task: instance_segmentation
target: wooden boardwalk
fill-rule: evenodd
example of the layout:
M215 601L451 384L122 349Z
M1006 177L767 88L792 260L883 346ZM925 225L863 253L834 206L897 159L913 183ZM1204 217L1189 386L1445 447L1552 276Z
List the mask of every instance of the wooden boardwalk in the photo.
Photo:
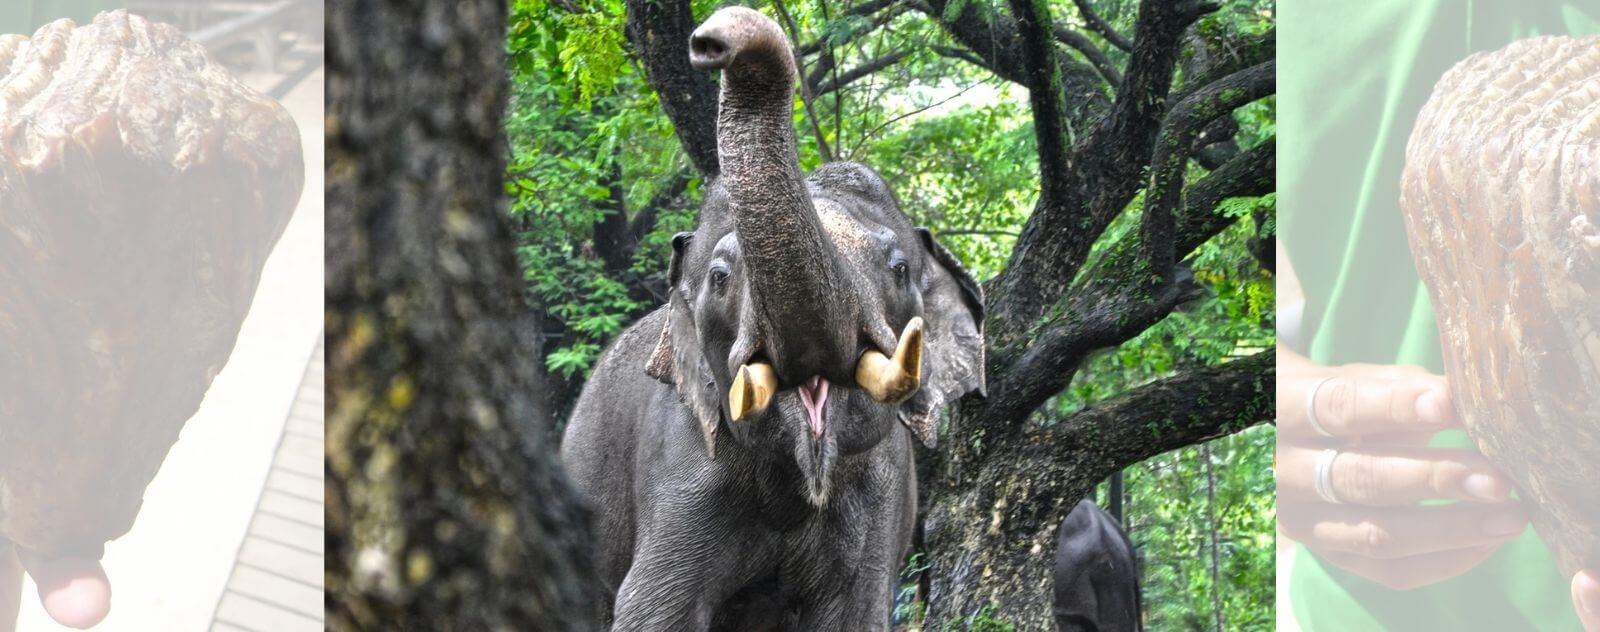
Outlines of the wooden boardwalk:
M324 618L323 593L324 520L323 497L324 407L324 351L320 342L307 367L246 536L229 579L216 610L212 630L216 632L290 632L323 630Z

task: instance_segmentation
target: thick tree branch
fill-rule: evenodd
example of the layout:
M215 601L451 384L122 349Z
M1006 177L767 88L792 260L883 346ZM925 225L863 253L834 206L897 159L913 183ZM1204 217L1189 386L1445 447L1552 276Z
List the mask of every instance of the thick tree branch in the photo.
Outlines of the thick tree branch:
M1010 0L1020 38L1025 71L1024 84L1029 90L1030 105L1033 113L1036 148L1040 160L1041 206L1062 199L1069 181L1069 142L1066 135L1066 115L1062 100L1061 77L1055 48L1050 35L1052 31L1048 3L1041 0Z
M948 0L906 0L911 7L937 21L952 38L972 52L981 63L973 62L990 70L1003 79L1022 85L1027 85L1027 71L1018 43L1020 39L1016 22L1011 16L998 13L988 3L977 1L960 1L954 16L948 15ZM1101 117L1110 106L1103 80L1097 70L1066 55L1056 57L1061 71L1060 82L1064 91L1065 105L1070 115L1068 123L1076 127L1087 127L1089 123Z
M1252 355L1156 381L1080 411L1057 424L1033 428L1023 451L1039 450L1080 463L1087 461L1098 467L1088 475L1096 479L1159 454L1234 433L1270 420L1275 406L1275 363L1272 351L1261 351Z
M943 57L962 60L989 71L997 75L1000 75L990 64L972 52L959 48L935 45L930 47L935 53Z
M1166 272L1170 282L1155 282L1140 249L1141 236L1132 232L1107 248L1105 252L1043 319L1029 325L1030 344L1004 372L991 372L991 396L982 403L981 419L993 424L992 431L1016 427L1018 422L1069 385L1084 359L1095 351L1123 343L1166 317L1174 308L1196 295L1185 265L1176 265ZM1274 189L1275 142L1270 139L1238 156L1190 187L1174 240L1176 252L1189 253L1239 219L1228 217L1216 211L1217 204L1225 198L1266 194Z
M1264 195L1275 190L1275 137L1269 137L1254 147L1232 158L1198 182L1190 186L1184 195L1185 201L1184 210L1180 215L1175 242L1178 253L1190 253L1235 220L1215 211L1217 205L1226 198Z
M1058 40L1083 54L1090 64L1105 80L1109 84L1113 86L1120 84L1122 77L1120 72L1103 51L1085 36L1078 32L1057 24L1054 28L1055 35Z
M1271 94L1275 88L1275 62L1269 61L1238 72L1202 88L1176 105L1168 115L1162 132L1157 142L1152 168L1151 183L1147 189L1144 213L1141 224L1142 241L1150 269L1160 275L1171 269L1176 257L1174 234L1176 227L1175 209L1180 202L1184 176L1195 139L1213 121L1230 114L1236 108Z
M1132 57L1111 109L1063 162L1072 166L1063 177L1045 181L1039 202L1029 219L1004 271L989 286L993 315L989 323L995 350L990 356L990 373L1002 373L1031 339L1028 326L1059 298L1085 261L1094 244L1116 216L1124 210L1142 186L1142 175L1149 163L1181 45L1183 31L1215 6L1190 0L1146 0L1141 7Z
M1141 136L1144 128L1159 120L1166 96L1170 89L1185 30L1202 16L1217 9L1216 5L1196 0L1145 0L1141 4L1131 56L1108 126L1123 131L1112 137L1124 140L1132 140Z
M1234 117L1226 116L1214 120L1203 129L1195 139L1193 156L1196 162L1208 171L1216 169L1238 153L1239 148L1233 137L1239 132L1239 126Z
M697 170L709 181L720 173L716 147L717 86L706 73L695 70L690 64L687 52L689 38L696 25L690 2L686 0L627 0L626 32L645 70L651 88L659 95L662 108L672 122L683 148Z
M1113 28L1090 7L1087 0L1074 0L1080 15L1091 30L1098 34L1110 44L1124 51L1132 51L1132 46L1128 40Z
M1183 85L1170 97L1170 101L1176 103L1204 87L1250 67L1275 59L1275 29L1256 36L1241 38L1208 45L1208 60L1190 76L1186 76Z

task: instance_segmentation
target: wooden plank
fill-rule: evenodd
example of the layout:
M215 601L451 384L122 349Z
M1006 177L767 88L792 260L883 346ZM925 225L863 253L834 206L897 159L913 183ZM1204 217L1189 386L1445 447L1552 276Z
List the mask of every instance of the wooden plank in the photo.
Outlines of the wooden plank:
M191 39L202 45L212 49L225 45L246 35L254 29L269 25L274 20L282 16L300 2L300 0L280 0L272 4L265 5L248 13L222 21L190 34Z
M291 410L291 418L310 421L320 425L323 421L324 417L324 407L322 402L309 402L302 398L298 399Z
M323 478L319 475L314 477L275 468L269 475L267 483L267 489L283 493L293 497L321 504L324 499Z
M321 556L325 549L325 538L322 531L314 527L266 513L258 513L253 520L249 532L250 534L271 541L295 547Z
M324 607L322 588L250 567L239 567L228 584L229 590L318 620L322 619Z
M241 550L239 558L240 563L271 572L284 577L322 588L324 580L323 569L323 556L309 553L294 548L249 536Z
M315 502L273 490L267 490L263 494L260 506L261 511L309 525L321 529L324 525L324 509L322 503Z
M231 591L224 594L218 608L217 619L225 623L233 623L250 630L281 632L320 632L324 627L320 620L243 595Z
M323 472L323 463L324 445L321 439L312 439L300 436L286 435L279 450L274 462L275 467L308 476L320 476Z
M286 432L291 435L316 439L320 440L324 437L325 429L324 425L320 421L315 422L302 419L291 418L286 427Z
M308 403L308 395L321 395L323 355L320 342L308 365L274 457L274 461L224 593L216 611L212 629L227 632L297 632L323 629L324 535L322 410L320 404Z

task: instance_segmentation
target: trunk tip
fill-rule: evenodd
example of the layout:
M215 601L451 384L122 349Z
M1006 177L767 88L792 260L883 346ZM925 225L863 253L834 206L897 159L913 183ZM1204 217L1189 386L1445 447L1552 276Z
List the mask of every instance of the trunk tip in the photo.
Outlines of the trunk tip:
M702 34L698 29L691 37L690 46L690 61L692 66L698 70L707 71L726 67L731 58L727 42L715 33Z
M701 71L727 69L741 53L758 51L766 54L759 57L765 57L773 53L781 53L792 58L787 39L775 21L752 9L745 7L734 6L719 10L693 31L690 40L690 61L692 66Z

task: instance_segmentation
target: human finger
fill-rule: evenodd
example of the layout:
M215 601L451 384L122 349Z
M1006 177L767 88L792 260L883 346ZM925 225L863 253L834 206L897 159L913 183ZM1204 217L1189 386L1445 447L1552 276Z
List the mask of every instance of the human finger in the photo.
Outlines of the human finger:
M1299 371L1280 376L1277 388L1278 430L1292 438L1349 438L1378 434L1436 432L1459 424L1449 400L1449 390L1442 377L1427 375L1403 377L1383 377L1380 373L1339 371Z
M1458 449L1357 446L1347 450L1335 451L1326 472L1328 489L1338 503L1369 506L1393 506L1408 505L1425 500L1460 500L1478 502L1501 502L1508 499L1511 485L1482 455L1472 450ZM1279 448L1277 470L1279 500L1294 502L1330 502L1316 492L1319 460L1328 458L1326 451L1290 445Z
M24 549L18 549L18 559L37 585L41 603L48 615L61 625L79 629L86 629L99 623L106 617L110 610L111 589L108 578L98 561L74 558L61 558L47 559Z
M1575 575L1572 584L1573 600L1583 626L1586 632L1600 632L1600 575L1592 570L1584 570Z
M1470 549L1462 549L1394 559L1376 559L1347 553L1329 552L1321 554L1322 560L1395 590L1408 590L1428 585L1458 576L1472 569L1492 555L1499 547L1498 543Z
M1503 543L1527 529L1528 518L1520 505L1513 503L1496 504L1458 503L1444 506L1379 508L1318 503L1286 503L1279 506L1278 520L1286 535L1320 552L1333 551L1376 559L1396 559Z

